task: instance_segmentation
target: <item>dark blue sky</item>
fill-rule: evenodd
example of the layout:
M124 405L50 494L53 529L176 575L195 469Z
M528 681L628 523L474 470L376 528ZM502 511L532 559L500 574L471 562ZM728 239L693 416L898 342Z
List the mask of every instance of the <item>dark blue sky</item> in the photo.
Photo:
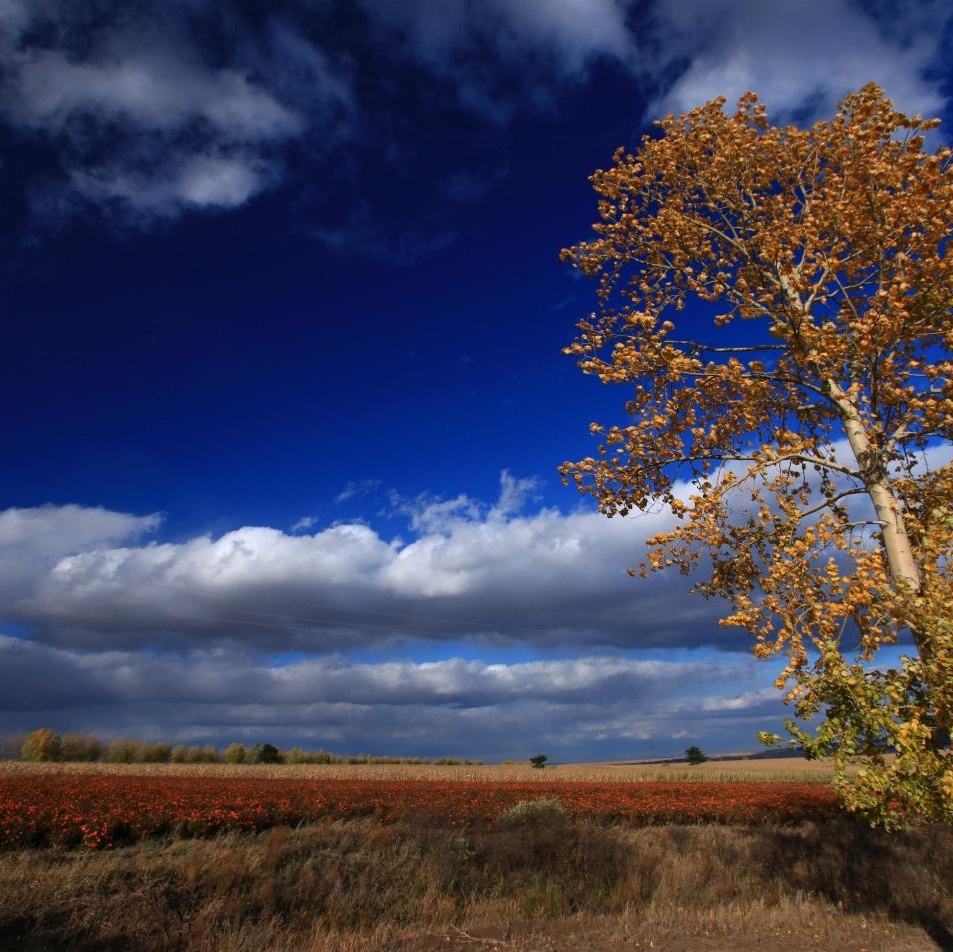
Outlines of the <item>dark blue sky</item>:
M756 88L776 119L806 122L828 113L845 93L875 80L908 112L949 113L951 17L944 3L555 0L290 0L280 3L10 1L0 9L0 310L4 325L0 498L0 732L49 726L224 743L235 738L381 752L503 757L546 749L554 759L666 753L697 741L707 749L749 749L755 730L778 725L772 666L753 663L739 638L717 628L718 607L687 599L678 578L635 583L624 575L663 516L608 523L560 483L556 465L591 452L588 422L609 417L625 398L583 377L561 350L595 302L593 287L558 262L559 249L586 237L597 210L586 178L621 146L634 146L653 117Z
M3 398L18 411L4 420L6 439L18 448L19 466L3 473L2 496L9 505L74 502L133 511L162 509L190 530L221 525L221 519L284 526L311 512L333 519L326 505L353 479L383 479L403 492L495 494L502 462L558 485L553 467L575 451L588 450L589 401L597 391L559 351L573 337L573 324L591 305L591 290L557 261L560 248L586 234L595 206L586 176L636 133L644 103L616 68L602 67L584 88L569 88L565 107L575 118L568 136L563 113L530 111L516 123L487 129L453 102L403 116L402 156L391 160L363 141L350 174L301 159L298 174L236 210L198 210L171 223L107 222L93 209L65 221L39 222L25 210L21 231L5 234L4 307L10 319L9 353L17 356L2 380ZM11 169L4 182L13 195L28 193L32 179ZM328 219L344 222L340 243L314 237ZM329 174L339 181L330 195L315 183ZM490 140L471 156L468 141ZM395 113L409 105L399 98L388 105Z

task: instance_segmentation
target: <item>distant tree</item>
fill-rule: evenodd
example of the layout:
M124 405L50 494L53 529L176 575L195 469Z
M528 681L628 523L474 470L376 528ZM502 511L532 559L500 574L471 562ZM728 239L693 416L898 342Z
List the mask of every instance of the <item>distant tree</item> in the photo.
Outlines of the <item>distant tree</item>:
M148 763L165 763L170 761L171 757L171 745L167 743L159 741L152 742L144 742L139 745L139 749L136 754L137 762Z
M214 746L210 745L203 746L178 744L171 749L170 760L174 763L190 763L194 764L207 763L216 763L219 759L218 751Z
M132 763L141 762L141 745L138 740L127 738L115 738L108 743L105 754L105 761L112 763Z
M256 744L252 751L250 762L264 764L276 764L284 762L284 757L280 749L268 742L263 744Z
M198 746L200 745L189 745L186 750L185 759L187 763L217 763L219 759L218 752L214 746L210 745Z
M223 751L223 761L228 764L243 764L247 762L248 758L248 752L245 746L241 743L233 742Z
M70 732L63 735L61 747L61 756L64 761L83 762L93 762L98 761L103 752L103 745L100 739L95 735Z
M21 755L23 760L39 762L60 760L62 755L62 744L60 736L50 729L46 728L39 728L27 734L22 744Z
M530 764L535 768L543 769L548 758L546 754L540 754L534 756L529 759Z
M777 680L799 721L785 725L808 756L832 755L836 764L836 784L850 807L878 823L893 824L918 817L953 822L953 757L943 743L953 719L953 465L943 462L953 441L953 162L949 148L927 151L924 141L939 122L898 113L875 85L845 98L833 117L806 128L772 126L755 94L745 94L731 115L720 98L680 117L668 116L632 155L619 150L612 168L593 175L600 216L594 239L563 251L563 258L599 281L599 310L579 325L581 334L569 349L584 372L626 387L622 425L591 424L601 441L596 455L560 468L610 516L662 506L675 516L675 527L654 537L641 574L670 567L701 575L695 590L728 602L724 623L752 633L759 658L785 652L788 662ZM898 664L877 662L881 647L911 642Z
M700 747L694 745L689 747L685 751L685 758L689 765L699 765L708 761L708 757Z

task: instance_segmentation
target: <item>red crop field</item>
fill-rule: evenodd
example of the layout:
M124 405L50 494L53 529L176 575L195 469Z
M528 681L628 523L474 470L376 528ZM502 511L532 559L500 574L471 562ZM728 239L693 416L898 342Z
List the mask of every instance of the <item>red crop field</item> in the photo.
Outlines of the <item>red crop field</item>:
M468 827L484 827L495 822L504 811L520 802L539 799L558 800L568 815L621 824L650 825L673 823L784 823L831 816L840 811L834 794L827 786L805 783L639 781L550 781L430 780L122 775L94 774L14 774L0 778L0 846L7 848L46 845L106 848L147 838L170 836L207 836L226 831L258 831L279 826L295 826L322 820L373 817L386 823L410 819Z

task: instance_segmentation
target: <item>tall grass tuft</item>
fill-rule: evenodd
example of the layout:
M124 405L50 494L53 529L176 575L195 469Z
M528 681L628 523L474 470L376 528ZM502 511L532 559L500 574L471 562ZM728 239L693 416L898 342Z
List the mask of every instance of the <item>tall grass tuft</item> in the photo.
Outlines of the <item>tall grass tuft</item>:
M537 800L510 808L490 827L468 829L416 819L386 826L375 820L327 821L297 829L278 827L256 835L229 834L210 839L140 843L106 852L35 849L6 852L0 856L0 949L171 950L307 949L355 951L477 947L478 941L509 950L549 949L693 948L702 936L732 937L719 946L740 949L950 949L953 936L953 830L925 827L901 833L882 833L843 820L785 826L739 827L712 825L622 828L573 819L554 801Z

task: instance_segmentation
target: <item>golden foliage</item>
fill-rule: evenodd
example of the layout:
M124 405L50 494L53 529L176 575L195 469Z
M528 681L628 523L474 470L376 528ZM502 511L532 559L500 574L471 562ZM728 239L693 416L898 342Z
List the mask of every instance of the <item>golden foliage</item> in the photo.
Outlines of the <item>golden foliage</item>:
M598 281L599 310L580 324L579 338L567 349L585 373L631 388L625 425L591 425L601 441L596 455L560 468L610 516L663 504L679 519L675 529L655 536L641 573L674 566L694 576L706 561L712 572L694 587L729 604L723 623L749 630L760 658L784 652L788 662L778 682L799 719L811 720L812 730L788 726L810 754L834 753L841 767L837 781L849 803L877 822L901 822L917 814L953 822L953 761L946 749L953 712L953 604L950 555L953 548L953 472L949 463L926 465L953 436L953 269L946 253L953 220L953 167L949 148L927 151L924 141L939 122L900 114L877 86L869 85L844 100L833 117L806 129L770 125L764 105L748 92L731 115L721 98L680 117L668 116L633 154L617 151L612 168L591 177L600 199L596 238L563 251L563 259ZM896 669L877 667L880 647L912 641L913 654ZM883 744L894 746L899 756L887 764ZM845 769L858 760L866 767L856 776Z

